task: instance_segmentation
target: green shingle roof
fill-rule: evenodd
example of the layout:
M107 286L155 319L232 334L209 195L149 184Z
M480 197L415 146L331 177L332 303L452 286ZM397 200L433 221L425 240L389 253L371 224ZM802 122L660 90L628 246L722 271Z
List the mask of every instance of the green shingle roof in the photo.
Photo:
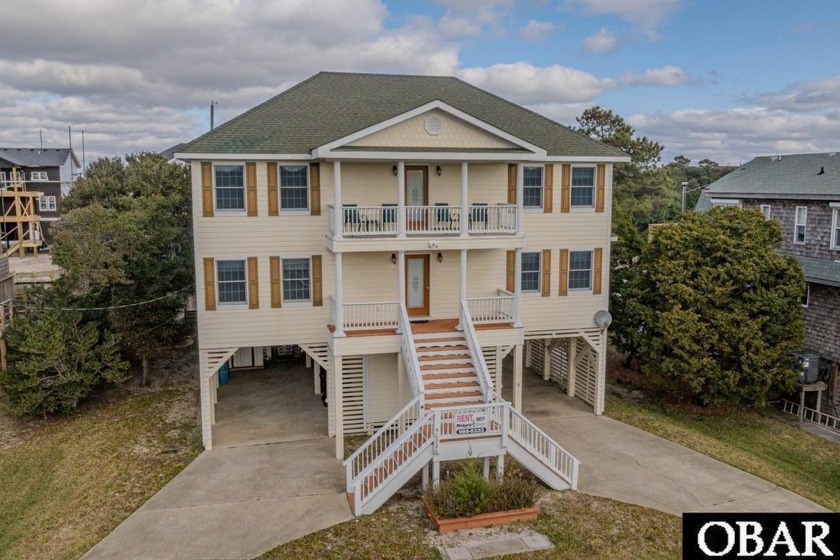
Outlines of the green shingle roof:
M628 157L621 152L536 113L453 77L365 74L321 72L246 112L187 144L178 152L201 153L308 154L313 149L433 101L439 100L484 122L546 150L549 156L592 157Z
M840 154L832 153L798 154L758 157L711 184L705 192L713 197L734 198L738 197L757 198L840 198Z
M824 284L834 286L840 286L840 262L827 259L813 258L815 257L796 256L796 258L802 268L806 281L820 284Z

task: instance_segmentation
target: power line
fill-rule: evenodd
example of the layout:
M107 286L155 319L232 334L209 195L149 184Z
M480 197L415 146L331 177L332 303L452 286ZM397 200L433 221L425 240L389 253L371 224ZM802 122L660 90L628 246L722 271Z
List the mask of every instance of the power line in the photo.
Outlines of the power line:
M15 307L31 309L36 309L58 311L103 311L108 310L130 308L145 305L171 297L194 286L192 284L180 289L156 298L144 301L126 304L112 306L94 307L47 307L23 304L15 304Z

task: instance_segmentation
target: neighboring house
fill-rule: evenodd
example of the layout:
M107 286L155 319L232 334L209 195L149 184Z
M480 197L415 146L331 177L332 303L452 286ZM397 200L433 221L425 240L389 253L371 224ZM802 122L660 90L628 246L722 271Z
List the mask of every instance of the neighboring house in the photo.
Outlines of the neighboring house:
M61 198L70 192L75 175L81 167L78 159L71 148L0 148L0 184L5 192L2 197L3 231L16 239L19 233L14 231L17 214L14 199L31 199L32 209L37 216L40 223L40 232L20 231L21 236L25 238L40 234L48 244L52 242L51 225L60 218ZM28 195L15 195L10 191L20 189L21 180ZM30 213L27 207L23 212ZM39 241L30 238L30 242Z
M805 350L821 355L822 370L836 371L840 362L840 154L833 153L799 154L759 157L713 183L703 192L696 209L703 210L716 206L734 205L759 210L768 219L775 219L781 223L783 241L781 253L795 257L802 267L806 282L806 294L804 299L806 331Z
M607 321L594 319L608 304L613 163L630 161L627 156L553 121L452 77L320 73L187 144L174 156L191 163L192 174L203 441L211 448L219 367L233 355L233 365L258 365L270 347L298 344L327 374L328 427L341 458L344 434L368 433L419 401L421 417L442 406L483 405L501 392L503 357L514 355L513 406L521 407L522 369L525 361L601 412L603 408Z
M158 153L165 158L167 162L172 163L183 165L184 162L176 158L175 159L175 154L181 151L184 146L188 145L185 143L179 143Z

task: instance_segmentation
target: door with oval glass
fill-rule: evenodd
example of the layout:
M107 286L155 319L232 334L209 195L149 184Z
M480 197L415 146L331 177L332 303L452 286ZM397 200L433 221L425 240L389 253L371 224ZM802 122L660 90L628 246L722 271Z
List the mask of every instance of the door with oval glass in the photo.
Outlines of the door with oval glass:
M428 218L426 215L426 208L429 203L428 167L424 166L405 166L405 195L407 216L406 227L409 232L420 232L426 229Z
M429 317L430 283L429 273L430 257L427 253L426 255L406 255L405 261L406 271L406 305L409 317Z

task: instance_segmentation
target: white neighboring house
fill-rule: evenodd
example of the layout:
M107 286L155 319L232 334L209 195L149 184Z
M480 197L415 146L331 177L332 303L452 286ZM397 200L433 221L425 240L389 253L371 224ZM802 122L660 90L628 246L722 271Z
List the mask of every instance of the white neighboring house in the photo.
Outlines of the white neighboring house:
M630 161L627 156L555 122L452 77L320 73L183 146L174 157L190 162L192 173L203 441L211 449L218 368L235 354L259 360L264 347L299 345L327 374L329 435L336 437L336 457L343 456L343 435L366 432L383 425L395 429L394 414L416 426L438 409L500 402L503 357L514 353L513 403L505 408L521 409L523 364L536 368L601 413L604 400L606 325L596 323L595 314L608 308L613 163Z

